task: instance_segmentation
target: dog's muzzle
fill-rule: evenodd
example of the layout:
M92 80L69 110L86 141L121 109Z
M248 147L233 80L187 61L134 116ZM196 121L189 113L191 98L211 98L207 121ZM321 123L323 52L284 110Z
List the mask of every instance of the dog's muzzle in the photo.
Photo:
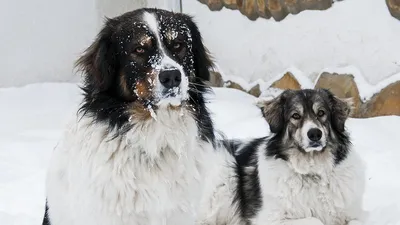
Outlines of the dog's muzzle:
M306 149L307 152L312 151L320 151L325 147L321 140L321 139L323 135L322 131L318 128L312 128L307 132L307 136L309 140L309 144L307 148Z
M181 72L177 69L167 69L169 70L164 70L160 72L159 76L159 80L165 89L172 89L178 87L180 87L179 86L181 82Z

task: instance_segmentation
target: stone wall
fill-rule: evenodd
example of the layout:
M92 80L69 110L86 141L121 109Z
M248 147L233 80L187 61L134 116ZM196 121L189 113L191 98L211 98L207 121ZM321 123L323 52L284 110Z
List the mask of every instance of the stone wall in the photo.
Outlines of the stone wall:
M400 20L400 0L386 0L386 2L388 6L390 12L392 16Z
M218 11L225 7L229 9L238 9L240 12L251 20L254 20L260 17L268 19L272 17L277 21L283 20L288 14L297 14L302 11L307 10L324 10L330 8L332 4L332 0L199 0L200 2L205 4L213 11Z
M197 0L202 3L207 5L211 11L220 11L223 7L234 10L238 10L244 15L251 20L255 20L259 17L269 19L271 17L277 21L281 21L289 14L297 14L305 10L326 10L332 6L333 0ZM389 10L392 16L400 20L400 0L386 0Z
M357 118L365 118L381 116L394 115L400 116L400 80L390 84L384 88L378 93L374 94L369 100L364 101L361 99L357 85L352 74L340 74L323 72L315 82L314 88L321 88L328 89L334 93L337 97L352 99L354 104L354 107L352 117ZM217 72L212 72L211 85L215 87L224 87L237 89L248 93L256 97L260 97L263 93L263 92L272 93L269 97L273 97L277 95L283 90L288 89L298 90L302 88L299 82L294 75L288 72L279 79L273 82L267 87L260 88L260 84L256 84L251 87L246 88L237 83L230 80L224 81L221 75Z

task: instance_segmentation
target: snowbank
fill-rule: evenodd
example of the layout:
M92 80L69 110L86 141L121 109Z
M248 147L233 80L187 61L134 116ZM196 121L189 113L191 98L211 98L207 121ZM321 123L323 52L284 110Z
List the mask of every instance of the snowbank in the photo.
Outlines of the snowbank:
M365 102L369 100L376 94L389 85L395 82L400 81L400 72L382 80L374 85L370 84L364 77L361 73L359 69L353 66L330 68L326 68L320 71L318 76L313 81L297 68L288 68L288 69L267 81L261 79L251 82L246 81L244 78L240 77L230 76L225 74L218 65L216 67L219 71L224 81L232 81L238 84L242 87L247 91L248 91L256 85L260 85L261 97L277 96L283 90L272 88L270 87L274 82L280 79L288 72L292 74L294 78L298 81L302 89L313 89L318 81L320 77L324 72L331 73L336 73L339 75L353 75L356 84L358 89L361 101Z
M195 0L183 1L183 11L195 16L208 47L225 73L242 78L248 82L253 82L263 78L266 82L290 67L296 67L313 81L321 70L328 67L345 67L351 65L358 67L368 83L375 84L387 77L400 72L400 46L399 42L400 32L400 22L391 16L384 0L349 0L337 2L329 9L325 11L304 11L297 15L290 15L280 23L272 20L260 19L253 22L249 20L237 10L233 11L225 8L218 12L212 12L204 5Z

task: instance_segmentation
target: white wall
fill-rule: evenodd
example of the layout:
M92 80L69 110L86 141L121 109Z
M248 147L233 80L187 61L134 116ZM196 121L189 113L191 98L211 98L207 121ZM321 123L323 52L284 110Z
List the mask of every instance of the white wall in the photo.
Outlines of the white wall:
M195 0L183 0L183 11L195 16L207 45L216 58L217 62L225 74L239 76L249 81L254 81L260 78L267 80L276 76L290 67L296 67L313 80L321 70L327 67L343 67L351 64L359 69L369 83L374 84L391 75L400 72L400 21L391 17L384 0L348 0L335 3L333 7L325 11L306 11L294 16L289 16L279 23L272 20L258 19L254 23L238 12L227 9L217 12L212 12L204 5Z
M96 7L98 16L101 24L103 21L104 16L110 17L114 17L131 10L141 7L145 7L147 4L147 0L95 0L96 2Z
M0 40L0 87L16 85L22 85L35 82L52 81L69 81L75 77L72 72L73 62L81 51L91 42L98 23L94 6L94 0L8 0L0 0L0 27L1 31Z

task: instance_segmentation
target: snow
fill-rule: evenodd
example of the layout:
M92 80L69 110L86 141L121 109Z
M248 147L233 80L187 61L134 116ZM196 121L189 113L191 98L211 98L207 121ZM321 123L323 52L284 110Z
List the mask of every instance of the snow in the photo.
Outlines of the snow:
M281 89L271 88L271 85L276 81L280 79L289 71L293 76L299 83L302 89L306 89L308 88L313 89L318 81L320 77L324 72L331 73L335 73L339 75L353 75L354 79L358 89L360 98L363 103L369 100L376 94L389 85L394 83L400 80L400 72L382 80L376 84L372 85L366 81L364 77L358 68L354 66L345 66L347 67L326 68L322 69L317 77L316 77L314 82L301 71L297 68L293 67L287 69L273 78L267 81L260 79L253 82L247 82L244 78L232 76L225 75L224 71L220 73L224 81L228 81L226 84L229 84L229 81L232 81L240 85L244 90L248 91L256 85L260 85L261 94L259 98L266 99L279 95L282 91ZM222 71L220 67L216 64L216 71Z
M348 0L336 2L330 9L323 11L304 11L296 15L290 15L281 22L277 22L272 19L258 19L252 22L244 16L237 10L230 10L225 8L220 11L214 12L210 11L207 6L196 1L183 1L183 11L194 16L198 24L206 45L213 55L222 71L232 76L241 78L248 83L255 82L260 79L268 81L280 74L289 67L297 68L313 81L324 68L337 68L355 65L368 83L374 85L387 78L400 72L400 47L399 43L400 31L400 22L391 16L384 0Z
M306 88L314 88L314 85L312 81L298 69L294 67L288 68L283 72L280 73L276 76L272 78L267 81L262 80L264 79L259 79L255 81L251 82L249 82L245 79L241 77L226 75L218 64L215 64L215 67L216 71L220 73L223 80L226 81L231 81L236 83L240 85L244 90L248 91L252 88L258 84L259 86L260 84L260 90L266 90L276 81L277 81L283 77L288 72L292 74L300 84L301 88L305 89Z
M42 219L45 201L44 189L45 173L52 150L60 137L66 120L75 113L81 97L80 91L75 84L57 83L31 84L20 88L12 88L0 89L0 125L0 225L17 225L40 224ZM364 208L372 213L368 225L400 225L400 181L398 177L400 152L398 148L398 129L400 125L400 116L388 116L366 119L349 119L347 125L351 133L355 150L359 152L367 164L367 187ZM251 138L263 136L269 133L268 125L261 116L261 111L255 106L256 98L245 93L233 89L215 88L208 104L217 129L223 131L228 138Z

